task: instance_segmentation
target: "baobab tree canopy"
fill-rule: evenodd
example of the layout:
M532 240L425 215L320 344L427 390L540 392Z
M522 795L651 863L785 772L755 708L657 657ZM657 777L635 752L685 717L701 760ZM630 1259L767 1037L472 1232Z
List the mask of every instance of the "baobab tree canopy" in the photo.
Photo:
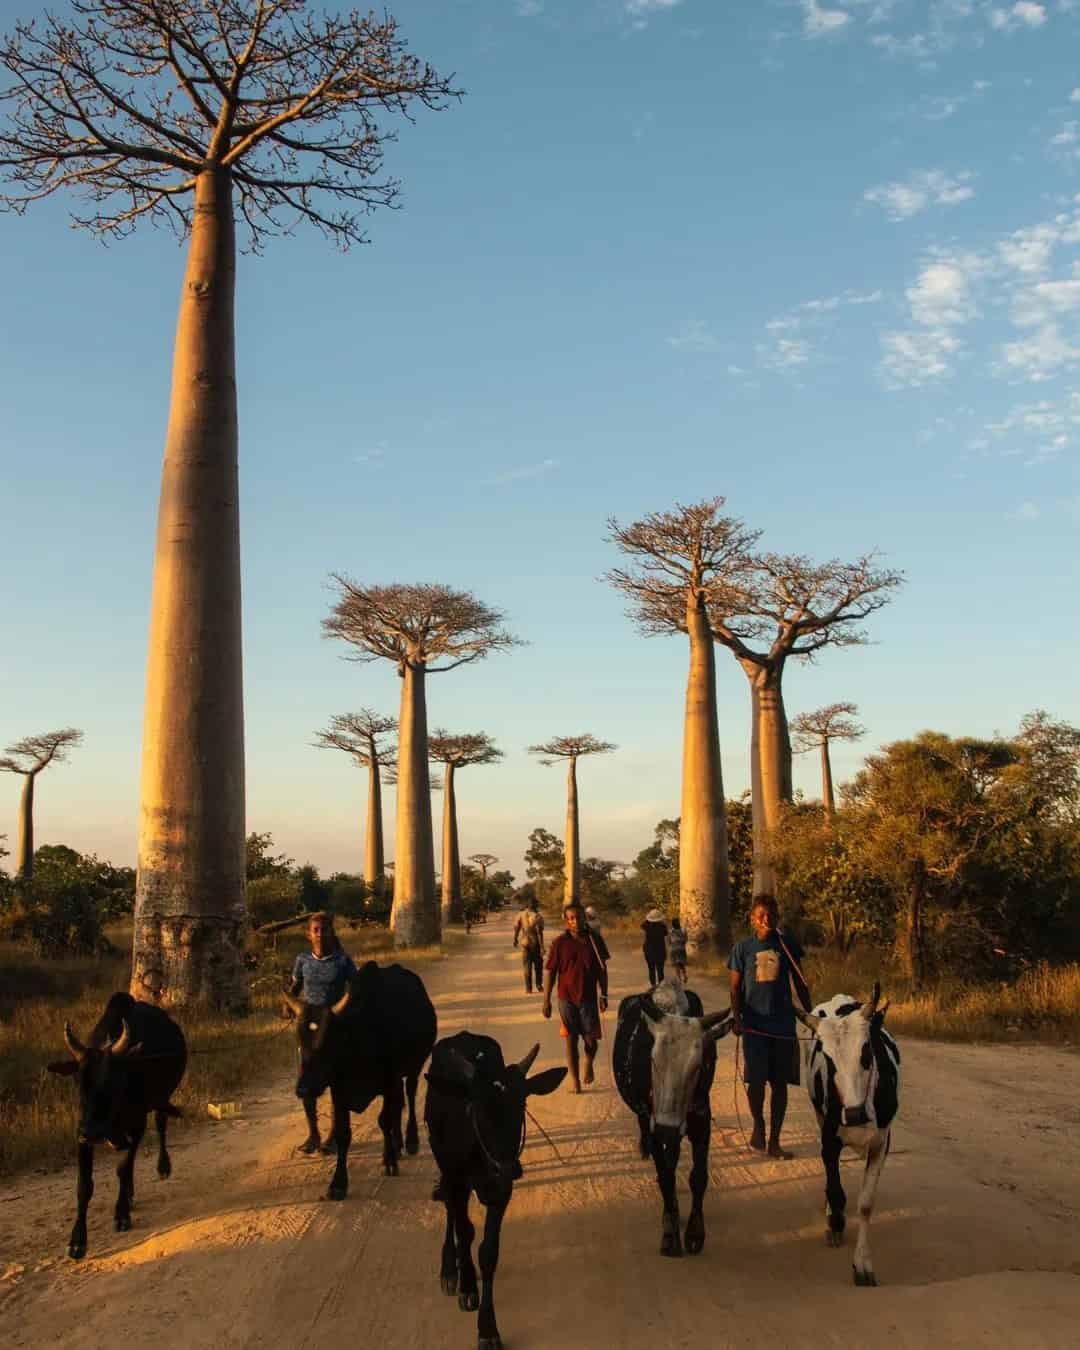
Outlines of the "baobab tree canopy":
M18 844L16 859L16 873L24 883L32 879L34 848L33 817L35 778L52 763L62 762L70 749L82 743L83 732L69 727L24 738L6 747L5 754L0 760L0 770L20 774L24 779L20 803Z
M386 769L392 768L395 761L394 745L384 739L397 731L397 719L379 714L365 708L358 712L336 715L331 718L329 726L316 734L315 747L337 749L350 755L359 765L370 767L376 764Z
M618 748L612 743L600 740L591 734L586 733L578 735L555 737L546 742L529 747L529 752L541 756L541 763L549 766L560 759L578 758L586 755L611 752Z
M503 758L503 752L496 747L491 737L484 733L470 733L453 735L441 728L436 728L429 737L429 759L456 768L494 763Z
M0 131L0 163L15 191L3 198L17 209L67 187L89 200L90 211L74 223L112 237L128 234L142 218L167 222L184 235L192 224L197 179L208 170L227 171L252 248L306 219L344 248L364 240L363 217L377 207L394 205L399 184L381 177L383 144L394 136L383 123L387 115L407 115L414 101L437 110L458 93L450 81L406 51L391 15L325 14L298 0L73 0L74 19L66 23L50 14L17 25L0 46L0 64L13 77L2 93L10 124Z
M837 702L813 711L799 714L792 718L790 725L793 747L796 753L805 753L817 748L824 742L835 740L859 740L865 733L865 728L855 719L858 711L856 704L849 702Z
M547 767L563 759L568 764L564 903L568 904L579 899L581 871L580 818L576 771L578 757L611 752L617 748L613 743L602 741L588 732L577 735L561 736L530 747L528 752L542 756L541 761Z

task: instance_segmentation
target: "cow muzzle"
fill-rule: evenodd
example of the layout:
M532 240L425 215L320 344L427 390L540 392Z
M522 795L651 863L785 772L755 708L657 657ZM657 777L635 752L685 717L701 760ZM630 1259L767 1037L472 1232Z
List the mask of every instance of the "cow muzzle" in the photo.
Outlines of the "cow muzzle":
M857 1127L870 1124L869 1115L865 1104L853 1107L843 1107L841 1113L841 1122L843 1126Z

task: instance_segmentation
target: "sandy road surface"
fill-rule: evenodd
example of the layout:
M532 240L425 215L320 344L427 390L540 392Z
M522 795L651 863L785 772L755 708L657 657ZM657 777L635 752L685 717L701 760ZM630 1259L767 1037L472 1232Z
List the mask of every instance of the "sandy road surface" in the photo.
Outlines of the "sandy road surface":
M850 1282L850 1252L829 1251L823 1243L822 1180L807 1099L795 1093L786 1137L797 1160L778 1164L744 1153L733 1112L731 1037L720 1046L705 1252L674 1262L659 1257L659 1203L651 1166L637 1161L634 1123L615 1095L604 1060L596 1088L579 1098L562 1091L533 1105L566 1162L532 1129L506 1224L495 1297L507 1350L752 1346L1057 1347L1077 1343L1080 1320L1080 1057L1065 1050L905 1045L906 1096L879 1196L872 1246L882 1287L857 1291ZM238 1350L261 1346L472 1347L476 1320L438 1292L442 1208L429 1200L434 1171L426 1144L395 1179L382 1178L374 1111L354 1122L350 1194L344 1205L323 1201L331 1163L295 1154L303 1120L287 1082L249 1104L245 1119L216 1125L173 1150L173 1180L160 1184L146 1155L137 1165L135 1227L126 1235L110 1231L115 1188L111 1160L102 1156L89 1227L90 1256L76 1265L63 1256L73 1212L73 1172L0 1190L0 1319L6 1346L99 1350L124 1333L132 1345ZM540 1067L562 1061L557 1026L540 1020L538 997L526 998L506 919L473 931L467 953L424 971L445 1034L466 1027L498 1036L509 1059L541 1042ZM644 963L632 947L616 944L611 972L613 1000L640 987ZM697 981L707 1009L727 1006L719 985ZM844 1164L849 1197L856 1187L857 1162Z

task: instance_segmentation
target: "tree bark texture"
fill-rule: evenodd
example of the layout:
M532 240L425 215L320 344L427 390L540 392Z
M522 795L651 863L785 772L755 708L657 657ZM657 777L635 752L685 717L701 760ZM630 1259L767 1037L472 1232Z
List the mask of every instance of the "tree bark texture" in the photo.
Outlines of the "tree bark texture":
M179 309L155 553L144 725L132 995L173 1007L197 1003L240 1010L248 1006L249 988L241 958L245 927L245 799L238 493L238 435L234 329L235 243L229 173L207 170L196 181L193 225Z
M827 821L832 821L835 814L835 803L828 738L824 738L821 743L822 796L824 808L824 814Z
M769 835L778 826L782 804L792 801L792 754L782 694L783 665L742 661L743 668L750 682L752 707L751 771L753 840L753 895L776 894L776 875L769 858Z
M725 947L730 941L730 878L716 698L715 647L702 599L688 597L687 618L690 652L684 727L679 864L680 921L692 945Z
M909 886L904 924L902 958L914 991L918 991L925 983L926 969L923 914L925 891L925 876L921 868L917 868Z
M454 775L455 765L451 762L444 765L444 795L441 914L442 924L463 922L464 918L456 806L456 795Z
M428 735L426 709L425 666L419 662L408 662L404 665L399 730L398 775L395 850L394 896L391 914L391 927L397 947L424 946L439 942L441 937L440 909L435 889L433 834L428 757Z
M385 873L381 784L381 765L373 754L369 768L369 785L367 811L367 827L365 843L365 862L364 877L366 884L373 894L380 896L385 892Z
M571 756L568 761L565 863L564 906L580 900L580 848L578 791L576 773L576 756Z
M15 875L22 882L29 883L32 879L34 848L33 813L35 782L35 775L31 773L25 774L20 797Z

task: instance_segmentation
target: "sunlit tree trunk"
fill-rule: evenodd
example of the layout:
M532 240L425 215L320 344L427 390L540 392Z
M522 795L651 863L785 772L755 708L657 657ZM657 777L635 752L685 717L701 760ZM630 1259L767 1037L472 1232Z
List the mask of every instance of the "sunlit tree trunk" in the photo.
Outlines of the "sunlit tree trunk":
M381 787L381 768L377 756L372 753L369 768L369 784L367 814L367 828L365 844L365 882L373 894L380 896L385 892L385 871Z
M435 889L433 834L428 763L428 737L426 707L426 670L423 663L410 661L404 664L399 729L397 806L396 819L394 894L391 916L391 927L397 947L422 946L437 943L441 936L440 911Z
M132 994L171 1006L201 1003L240 1010L248 1005L248 985L241 959L245 924L245 803L238 494L238 438L234 340L235 247L230 175L223 171L206 171L199 176L176 334L170 412L164 458L154 570L145 706Z
M730 940L730 879L716 697L715 652L713 639L702 599L689 595L687 609L690 660L685 709L679 862L680 921L691 943L726 946Z
M822 778L822 796L826 821L831 821L835 814L835 803L828 738L823 738L820 745Z
M565 863L564 905L580 899L580 849L578 792L576 774L576 756L571 756L568 761Z
M753 895L776 894L776 875L769 858L769 834L778 826L782 805L792 801L792 755L781 685L783 666L742 660L741 664L750 682L752 707L751 766L753 837Z
M16 877L25 884L32 881L34 847L33 814L35 774L28 773L23 775L24 781L20 796L18 827L18 839L16 853Z
M449 762L444 765L444 790L441 916L443 924L463 922L464 917L456 808L456 797L454 777L455 763Z

